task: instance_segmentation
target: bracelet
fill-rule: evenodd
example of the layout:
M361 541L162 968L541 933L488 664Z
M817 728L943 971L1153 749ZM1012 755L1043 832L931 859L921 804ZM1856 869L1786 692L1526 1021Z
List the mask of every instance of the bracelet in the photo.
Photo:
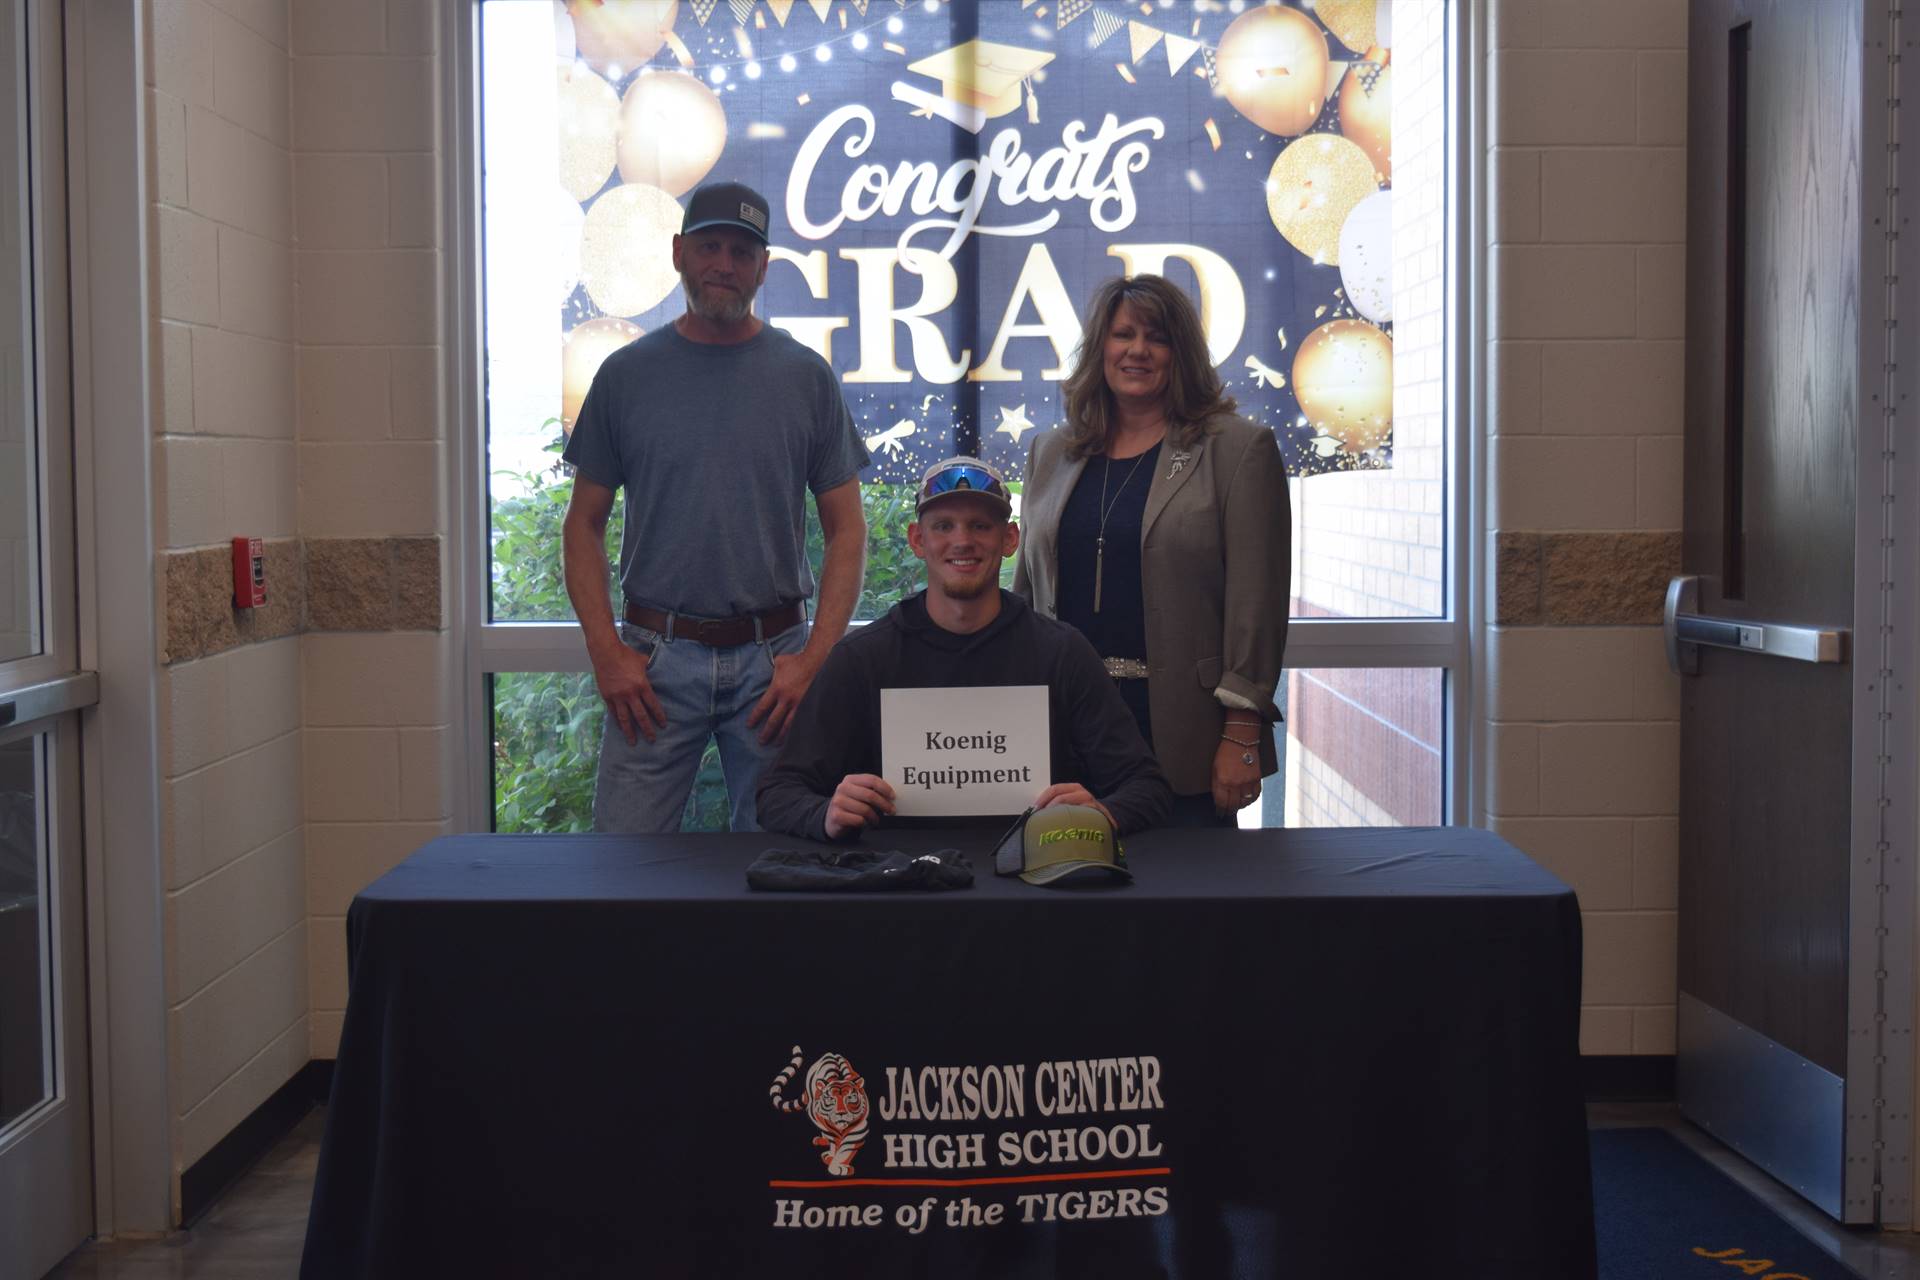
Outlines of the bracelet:
M1220 736L1224 740L1243 747L1250 748L1257 747L1258 743L1257 739L1240 740L1223 731Z

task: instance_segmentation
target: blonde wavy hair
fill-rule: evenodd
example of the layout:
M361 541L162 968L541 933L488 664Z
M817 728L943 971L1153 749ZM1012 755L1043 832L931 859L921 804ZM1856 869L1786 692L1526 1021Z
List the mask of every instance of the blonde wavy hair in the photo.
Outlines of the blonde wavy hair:
M1146 324L1167 334L1171 356L1165 408L1169 437L1177 448L1190 448L1205 431L1208 418L1233 412L1238 404L1227 392L1211 361L1197 309L1185 293L1162 276L1147 274L1109 279L1098 288L1089 305L1073 371L1063 384L1068 456L1076 459L1104 453L1114 425L1115 401L1104 375L1104 344L1121 303L1129 303Z

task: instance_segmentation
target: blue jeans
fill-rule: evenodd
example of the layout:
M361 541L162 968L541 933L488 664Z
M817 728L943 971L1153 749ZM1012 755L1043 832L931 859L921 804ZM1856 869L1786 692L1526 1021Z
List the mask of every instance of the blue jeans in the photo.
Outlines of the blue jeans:
M643 735L630 747L611 713L606 718L594 799L594 828L601 833L677 832L708 739L716 739L730 803L730 826L733 831L758 831L755 796L758 774L777 752L777 744L761 744L746 718L770 684L773 656L798 653L805 645L808 628L802 623L762 642L716 648L689 639L665 640L658 633L623 622L618 624L622 640L637 652L650 655L648 675L667 720L651 743Z

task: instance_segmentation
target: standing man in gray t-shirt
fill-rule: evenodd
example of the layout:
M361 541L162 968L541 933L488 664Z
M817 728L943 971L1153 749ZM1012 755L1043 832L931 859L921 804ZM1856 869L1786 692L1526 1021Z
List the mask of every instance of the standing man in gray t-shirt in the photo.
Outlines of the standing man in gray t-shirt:
M612 832L677 830L705 745L716 738L730 798L733 830L755 830L756 776L779 744L803 695L852 616L862 581L866 534L857 473L869 462L831 368L818 355L752 315L751 303L768 267L769 204L757 192L737 183L711 183L692 192L672 252L688 301L683 316L609 356L593 380L564 451L576 474L563 532L566 582L607 712L595 795L595 829ZM625 610L617 623L609 603L605 533L617 489L625 489L625 530L619 563ZM810 632L804 615L815 584L804 551L805 491L813 491L826 544L818 605Z

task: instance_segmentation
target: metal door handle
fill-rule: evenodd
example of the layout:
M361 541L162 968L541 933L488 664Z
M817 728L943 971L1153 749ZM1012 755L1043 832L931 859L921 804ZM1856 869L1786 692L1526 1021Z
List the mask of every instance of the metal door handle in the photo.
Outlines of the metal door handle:
M1705 616L1698 613L1699 577L1690 575L1671 578L1666 595L1663 628L1669 667L1680 675L1697 675L1699 647L1719 647L1815 663L1843 663L1848 661L1849 630Z

